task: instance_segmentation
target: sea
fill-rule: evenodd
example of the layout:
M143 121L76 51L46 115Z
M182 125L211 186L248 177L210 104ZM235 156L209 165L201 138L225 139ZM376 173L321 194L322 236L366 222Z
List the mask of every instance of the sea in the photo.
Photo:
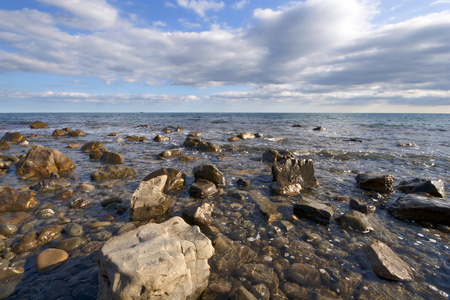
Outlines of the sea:
M120 227L131 221L129 211L122 213L107 211L99 204L105 199L118 196L127 204L136 187L145 176L160 168L174 168L187 174L186 189L172 196L173 204L171 216L180 215L182 210L196 200L189 196L188 187L194 181L192 169L200 164L213 163L226 177L224 192L207 200L214 203L213 226L229 239L247 246L258 254L257 263L262 263L274 269L279 279L278 289L286 295L287 281L286 268L295 263L306 263L320 270L322 285L302 287L307 299L448 299L450 292L450 227L402 221L389 214L386 207L403 194L396 189L392 195L377 195L360 189L354 180L357 174L371 172L395 176L395 186L402 181L417 178L443 181L446 187L450 187L450 114L238 113L0 113L0 139L6 132L19 132L27 137L28 145L13 145L10 150L0 150L0 155L25 155L33 144L57 149L69 157L77 167L67 177L75 193L93 203L85 209L71 209L67 202L53 201L53 194L37 193L39 207L29 213L34 217L29 223L35 231L61 220L84 224L83 245L69 253L69 259L64 265L50 272L40 273L36 271L36 256L41 250L23 255L8 255L9 265L23 268L24 276L16 281L0 277L0 290L10 291L6 299L96 299L98 284L98 269L95 253L104 242L116 234ZM335 205L335 217L350 210L348 203L337 201L336 196L354 197L377 208L370 216L374 231L366 234L342 228L333 220L328 226L293 217L291 206L303 196ZM291 151L298 159L312 159L319 187L296 196L272 196L269 189L272 180L271 165L262 161L262 154L269 149ZM90 174L104 165L101 161L91 159L78 148L69 148L70 143L82 145L92 141L100 141L109 151L121 154L124 158L124 165L136 169L137 176L124 179L112 186L100 187L100 183L91 181ZM362 249L376 239L383 241L412 268L414 281L409 282L396 282L378 278L374 273ZM249 289L258 284L253 277L252 282L235 271L224 274L215 263L211 263L211 281L226 282L231 290L219 293L216 288L208 287L201 299L226 299L232 296L234 287L240 284ZM251 195L252 191L260 193L282 208L284 223L266 223ZM201 131L201 137L221 148L221 153L201 152L183 147L183 143L189 133ZM26 189L38 182L22 179L16 175L13 165L9 171L0 176L0 185ZM296 241L309 242L315 255L305 257L289 252L289 244ZM181 161L176 158L162 160L157 157L160 152L180 148L183 155L197 157L195 161ZM57 138L51 134L61 128L80 129L87 134L81 137L64 136ZM244 132L259 133L258 138L235 141L227 140ZM19 228L18 232L7 237L5 244L11 247L25 234ZM279 236L286 237L286 245L280 249L271 246L272 241ZM86 224L113 219L112 224L102 228L91 228ZM80 183L94 184L95 189L88 192L76 190ZM30 123L43 120L50 128L30 129ZM239 179L251 181L250 187L244 190L235 183ZM41 211L50 207L55 213L54 217L42 218ZM159 143L152 140L157 135L168 136L171 140ZM128 141L127 136L147 137L145 141ZM227 196L237 191L243 195L243 199ZM162 132L166 128L181 128L172 132ZM318 237L319 241L311 242L311 236Z

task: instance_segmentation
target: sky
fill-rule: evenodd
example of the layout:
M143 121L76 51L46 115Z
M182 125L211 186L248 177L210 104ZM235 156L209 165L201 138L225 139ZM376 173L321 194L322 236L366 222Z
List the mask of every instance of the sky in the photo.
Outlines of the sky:
M0 112L269 112L450 113L450 0L307 0L301 1L279 0L64 0L0 0Z

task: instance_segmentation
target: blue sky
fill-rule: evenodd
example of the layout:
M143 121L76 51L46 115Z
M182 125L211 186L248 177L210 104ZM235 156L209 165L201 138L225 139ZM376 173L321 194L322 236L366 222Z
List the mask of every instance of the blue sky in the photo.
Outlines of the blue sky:
M421 0L312 0L300 1L244 0L225 1L215 0L64 0L0 0L0 112L257 112L423 112L450 113L450 0L425 1Z

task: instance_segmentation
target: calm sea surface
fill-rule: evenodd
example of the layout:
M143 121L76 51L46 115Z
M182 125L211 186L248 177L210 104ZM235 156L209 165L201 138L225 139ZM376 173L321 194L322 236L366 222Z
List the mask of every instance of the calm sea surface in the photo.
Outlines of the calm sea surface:
M372 171L395 176L396 183L418 177L433 180L442 179L446 187L450 187L450 114L280 114L164 113L80 113L40 114L0 114L0 138L7 132L19 132L26 136L39 135L28 139L31 146L37 144L60 150L75 163L76 168L68 178L74 190L81 183L95 184L97 188L83 196L94 203L84 210L71 210L66 203L53 203L49 194L38 194L39 208L30 213L36 217L31 223L36 230L55 221L51 219L39 219L38 214L44 208L49 207L74 222L87 224L96 220L104 220L109 213L98 204L103 200L117 195L127 203L142 178L159 168L170 167L187 173L187 185L193 182L192 168L203 163L213 163L225 174L227 182L226 191L237 190L236 179L252 180L251 189L262 193L275 202L288 207L300 197L271 197L268 188L272 180L271 167L261 161L262 155L268 149L293 151L298 158L312 158L320 186L308 196L336 205L336 216L349 211L348 204L334 201L336 195L354 196L378 208L371 218L375 231L368 234L342 230L334 221L328 226L318 225L306 220L291 221L295 229L278 228L265 222L249 196L248 205L226 196L215 199L214 224L227 237L250 247L266 260L267 265L281 272L276 264L305 262L305 258L296 257L284 249L274 253L266 253L276 230L290 241L305 240L305 234L318 233L323 242L319 245L314 244L315 256L308 263L345 281L345 274L361 274L362 280L349 296L332 285L307 290L311 299L327 294L321 290L327 290L346 299L355 298L368 299L384 290L388 299L404 295L427 299L448 299L450 292L450 233L435 228L399 221L387 213L385 205L402 194L398 191L389 198L375 199L356 186L355 177L357 173ZM53 272L41 274L36 272L35 254L25 259L18 257L12 259L24 265L25 276L8 299L96 299L97 269L94 254L79 251L70 254L69 262ZM135 168L138 174L135 178L124 179L116 187L100 188L88 176L103 165L99 161L92 160L78 149L66 148L71 143L83 144L99 140L111 151L122 154L126 165ZM390 282L376 278L361 249L375 239L383 240L414 269L414 281L409 283ZM199 130L204 139L221 147L223 153L205 153L182 148L187 134ZM123 214L116 214L114 224L106 228L91 230L86 228L84 237L86 244L105 241L99 233L114 235L121 226L131 219L128 211ZM155 155L168 149L183 149L183 154L199 158L193 162L182 162L177 159L158 160ZM12 167L8 173L0 176L0 185L9 185L19 189L37 183L17 178ZM192 201L187 190L174 197L173 215L179 215L181 210ZM86 137L52 137L52 131L66 127L84 130ZM261 133L263 138L229 143L228 139L243 132ZM0 154L18 156L26 153L29 149L15 144L11 149ZM38 120L50 125L50 129L31 129L29 124ZM182 126L182 132L163 133L162 129L169 126ZM147 142L129 142L125 136L146 136ZM162 143L153 142L153 138L159 134L171 137L170 141ZM246 281L230 272L228 282ZM212 267L212 278L224 277ZM108 136L112 131L118 133L120 138ZM15 241L23 235L17 234L9 238ZM327 130L313 131L316 126L322 126ZM280 288L286 279L280 277ZM288 211L284 218L291 220Z

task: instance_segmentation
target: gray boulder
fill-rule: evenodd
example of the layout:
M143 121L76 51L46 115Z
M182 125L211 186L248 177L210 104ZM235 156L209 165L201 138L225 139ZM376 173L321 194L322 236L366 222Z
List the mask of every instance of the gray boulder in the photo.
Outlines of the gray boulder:
M315 176L314 171L314 164L312 160L306 159L286 159L272 165L273 181L285 181L298 183L304 188L308 187L312 188L318 186L318 182Z
M375 241L364 249L366 255L375 273L378 277L390 280L397 281L412 281L412 272L409 266L399 257L385 244L380 241Z
M146 181L141 181L138 187L132 195L130 201L130 207L131 217L133 221L147 221L165 214L171 205L171 199L163 193L163 190L167 180L167 175L162 175Z
M335 208L334 206L330 204L317 201L307 200L300 200L299 202L295 203L293 207L293 211L296 216L300 218L304 218L309 219L318 223L325 224L329 224L333 215Z
M388 210L393 216L402 219L417 221L421 221L450 226L450 201L447 199L430 196L429 194L408 194L399 197L399 198L388 206Z
M402 181L395 187L404 193L427 193L433 196L438 197L445 198L444 182L441 180L435 180L435 181L417 178L409 181Z
M356 177L356 181L359 187L365 190L378 192L383 194L387 194L394 193L393 184L394 180L394 176L390 175L384 175L373 173L366 173L362 174L358 174Z
M99 252L98 260L99 268L99 286L98 299L197 299L207 286L210 272L208 261L214 252L211 242L206 236L202 234L197 226L189 226L181 217L174 217L161 224L151 223L140 227L136 229L114 237L106 242Z

